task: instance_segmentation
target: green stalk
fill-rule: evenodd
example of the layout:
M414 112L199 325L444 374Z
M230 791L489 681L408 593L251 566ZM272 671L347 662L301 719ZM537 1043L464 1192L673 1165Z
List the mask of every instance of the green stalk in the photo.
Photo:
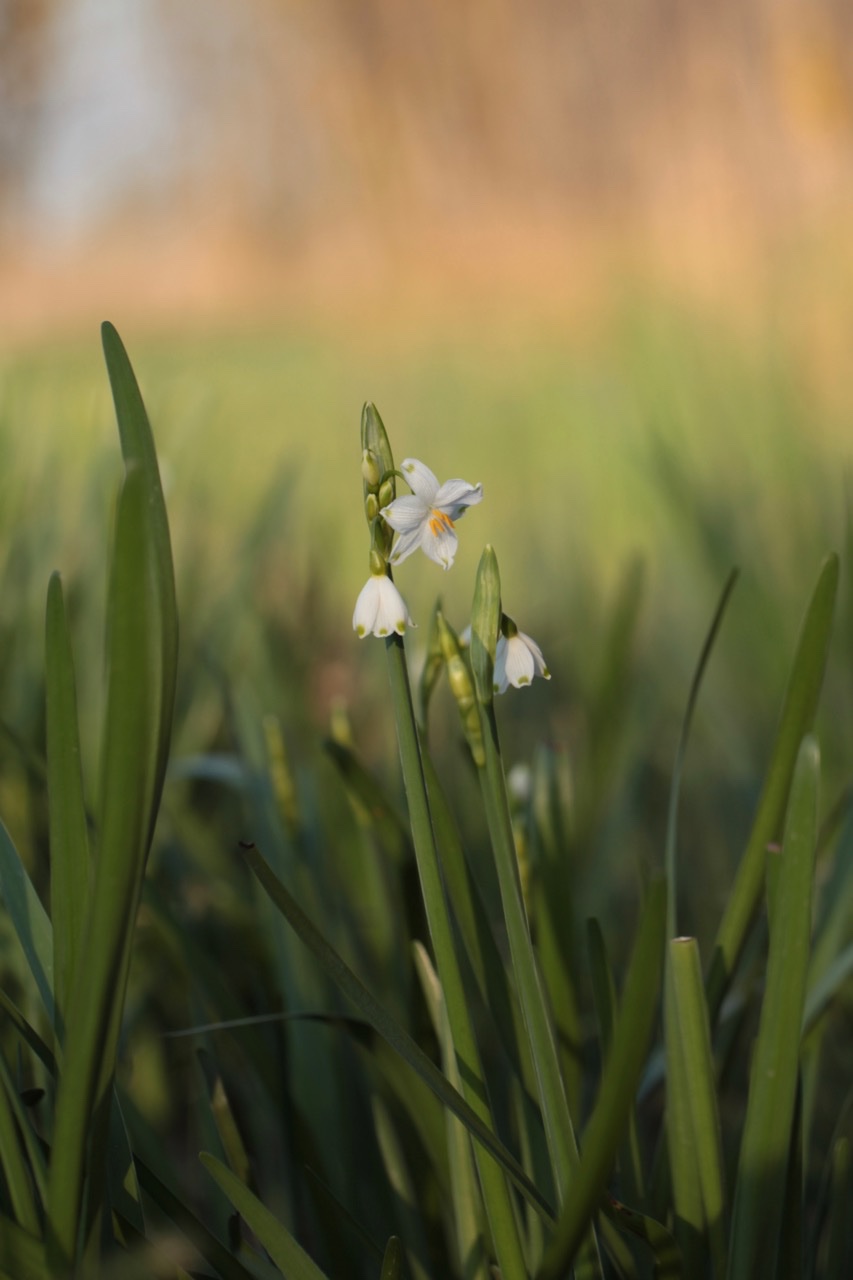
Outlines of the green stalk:
M444 992L453 1043L456 1050L465 1098L486 1126L495 1131L486 1093L480 1057L465 996L442 879L431 816L415 714L402 638L394 634L385 641L403 774L421 888L441 986ZM490 1157L475 1143L475 1156L496 1252L504 1280L523 1279L527 1274L514 1206L504 1174Z
M494 653L500 619L500 579L494 550L487 545L479 565L472 617L472 661L483 727L484 764L480 774L489 831L493 849L514 972L533 1059L545 1130L560 1206L564 1203L578 1159L578 1149L559 1065L556 1039L530 936L521 888L493 701L493 671Z

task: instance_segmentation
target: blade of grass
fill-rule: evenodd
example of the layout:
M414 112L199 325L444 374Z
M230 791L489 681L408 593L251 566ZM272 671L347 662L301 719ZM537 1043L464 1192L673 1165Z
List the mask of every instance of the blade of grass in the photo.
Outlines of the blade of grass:
M106 321L102 326L102 344L113 396L123 457L127 468L138 467L141 471L148 504L153 565L150 608L156 611L160 656L160 695L156 701L159 714L155 779L151 819L152 831L167 766L177 672L178 638L178 619L170 531L153 436L138 384L126 351L114 326Z
M4 1214L0 1212L0 1280L52 1280L55 1274L46 1263L44 1243L39 1237L27 1231Z
M103 778L98 821L99 845L90 913L66 1030L65 1062L58 1089L49 1186L49 1239L55 1266L70 1270L76 1257L87 1145L95 1182L103 1175L104 1141L114 1063L130 958L133 929L156 808L163 714L161 617L152 600L159 591L152 530L149 486L143 471L130 467L119 498L109 611L109 679L103 749ZM98 1212L98 1195L89 1196L90 1211Z
M613 1030L617 1017L617 996L611 968L607 958L605 943L599 922L591 918L588 922L588 946L594 1005L598 1022L602 1063L606 1063L611 1049ZM637 1127L636 1108L632 1103L625 1136L620 1145L619 1162L621 1177L622 1194L632 1203L641 1203L644 1196L644 1182Z
M213 1266L223 1280L255 1280L254 1274L213 1235L206 1226L147 1165L135 1151L134 1160L141 1188L162 1211L192 1242L201 1255Z
M610 1053L605 1065L596 1104L583 1136L583 1146L570 1197L565 1205L536 1280L558 1280L565 1275L582 1244L605 1192L606 1183L633 1104L657 1013L663 965L666 910L666 882L660 879L651 884L643 909L638 933L625 982Z
M49 822L51 902L55 972L55 990L57 1023L61 1036L73 985L90 891L91 869L88 830L81 766L74 667L61 581L55 572L49 580L46 615L45 673L47 783L49 799Z
M691 1145L701 1193L703 1223L707 1234L714 1274L721 1279L725 1276L727 1261L727 1226L721 1129L716 1095L714 1066L698 946L694 938L671 939L668 947L672 986L673 1033L682 1058L682 1069L670 1083L670 1088L686 1086L686 1098L675 1110L688 1113Z
M21 1115L20 1101L14 1089L4 1057L0 1056L0 1169L4 1177L10 1207L18 1224L26 1231L35 1236L40 1233L40 1221L30 1177L28 1154L23 1134L29 1129L28 1122ZM19 1127L23 1119L24 1130Z
M327 1280L326 1275L302 1248L288 1231L234 1173L209 1153L201 1152L200 1161L227 1196L278 1267L289 1280Z
M693 716L705 671L732 592L736 584L739 570L733 569L730 573L720 597L693 676L676 752L669 798L665 855L665 862L668 887L668 903L667 936L671 939L677 936L677 869L676 862L677 840L677 819L683 769Z
M54 964L52 927L48 916L22 862L19 854L4 824L0 820L0 892L45 1009L52 1026L54 1021L53 968Z
M735 1194L729 1261L729 1280L748 1280L763 1269L772 1274L779 1240L791 1131L795 1109L801 1031L809 951L813 868L817 834L817 799L819 775L819 750L813 737L804 737L797 758L785 827L781 865L771 925L766 985L752 1067Z
M402 1245L398 1237L392 1235L388 1240L383 1260L379 1280L402 1280L404 1255Z
M825 1280L842 1280L850 1275L850 1270L853 1263L853 1230L851 1226L850 1206L853 1195L853 1182L850 1140L845 1137L834 1143L831 1155L831 1177L826 1262Z
M457 1255L462 1264L462 1274L469 1280L479 1277L489 1278L488 1258L477 1209L481 1201L472 1156L470 1138L466 1129L452 1113L446 1112L446 1119L454 1217L456 1228ZM443 1069L450 1083L457 1089L461 1087L445 1004L438 979L425 948L415 941L415 961L433 1027L441 1047Z
M706 982L710 1018L713 1027L739 957L751 922L759 905L764 877L767 846L779 838L798 752L803 738L811 729L823 680L838 583L839 561L834 553L824 561L803 622L786 690L778 729L752 829L717 934Z
M611 1197L606 1197L602 1204L602 1211L620 1230L628 1232L644 1242L652 1252L655 1280L681 1280L685 1273L682 1257L676 1241L672 1235L656 1220L633 1209Z
M437 1097L463 1121L480 1144L486 1148L521 1192L546 1219L553 1220L552 1211L513 1156L485 1124L462 1095L455 1090L424 1052L379 1004L337 953L309 920L254 846L243 849L243 853L262 886L303 943L313 954L330 977L376 1031L417 1073Z

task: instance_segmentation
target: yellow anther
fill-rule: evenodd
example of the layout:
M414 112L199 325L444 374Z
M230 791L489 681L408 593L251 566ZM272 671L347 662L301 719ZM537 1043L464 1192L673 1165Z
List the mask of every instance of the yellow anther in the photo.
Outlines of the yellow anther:
M444 512L436 508L432 508L429 520L429 527L433 535L437 537L443 528L446 531L452 530L454 526L453 520Z

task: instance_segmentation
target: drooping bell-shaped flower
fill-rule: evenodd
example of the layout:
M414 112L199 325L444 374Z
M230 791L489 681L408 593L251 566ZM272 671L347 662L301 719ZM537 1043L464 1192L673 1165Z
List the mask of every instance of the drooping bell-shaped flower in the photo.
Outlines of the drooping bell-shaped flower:
M517 688L529 685L537 674L547 680L551 678L541 650L532 638L519 630L505 614L502 620L502 632L497 641L495 656L493 681L495 693L504 693L510 685Z
M353 628L361 639L370 634L380 637L386 637L392 633L403 634L408 626L414 626L402 596L391 579L384 573L372 574L358 596L353 616Z

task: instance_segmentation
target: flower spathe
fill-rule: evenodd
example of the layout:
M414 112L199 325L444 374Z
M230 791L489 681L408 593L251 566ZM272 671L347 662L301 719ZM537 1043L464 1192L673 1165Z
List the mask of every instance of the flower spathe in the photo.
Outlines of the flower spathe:
M447 569L453 564L458 543L454 526L468 507L479 503L483 498L482 484L472 485L460 479L452 479L441 485L430 469L416 459L408 458L402 462L401 472L412 490L412 495L397 498L380 511L387 523L399 536L390 557L390 563L398 564L419 548L436 563Z
M403 634L407 626L414 626L403 598L390 577L384 574L372 574L358 596L353 616L353 628L361 639L370 634L380 637L386 637L392 633Z
M533 639L521 631L513 630L513 634L507 635L502 634L498 637L495 655L493 685L495 693L504 693L511 683L516 689L529 684L537 674L546 680L551 678L541 650Z

